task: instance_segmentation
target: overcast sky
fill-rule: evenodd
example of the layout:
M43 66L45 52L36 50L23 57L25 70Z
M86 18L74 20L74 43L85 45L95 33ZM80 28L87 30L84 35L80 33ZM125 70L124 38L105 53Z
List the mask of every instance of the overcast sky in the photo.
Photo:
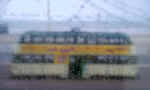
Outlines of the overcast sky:
M147 19L147 17L150 17L150 0L90 0L94 3L99 7L101 8L101 7L114 14L114 15L121 16L121 17L133 20L136 19L143 19L143 20ZM84 4L85 6L85 8L81 11L82 12L77 14L78 11L80 7L84 2L83 0L50 0L50 2L51 18L55 20L65 20L69 18L73 15L79 15L80 18L84 20L93 20L97 19L99 13L101 17L101 19L110 17L111 19L110 15L107 15L104 11L93 8L88 4ZM47 0L11 0L11 1L6 8L7 11L4 13L3 18L6 19L30 19L45 20L47 19L46 15L47 7ZM123 5L125 4L120 4L120 1L127 4L129 6ZM121 8L126 9L125 10L121 10L123 9ZM146 18L143 18L144 15ZM122 7L120 8L117 7Z

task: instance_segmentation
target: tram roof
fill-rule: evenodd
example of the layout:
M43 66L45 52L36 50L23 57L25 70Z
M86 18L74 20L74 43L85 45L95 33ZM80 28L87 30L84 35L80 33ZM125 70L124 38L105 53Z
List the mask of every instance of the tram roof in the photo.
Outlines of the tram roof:
M30 31L25 33L21 36L31 35L36 36L42 36L40 37L47 36L61 36L59 37L68 36L73 36L75 35L80 36L84 36L82 37L87 36L94 37L98 36L96 37L112 38L120 38L129 39L129 36L128 35L123 33L120 33L116 32L118 33L110 32L88 32L76 31L78 32L71 31L57 32L44 32L40 31L42 32L38 31Z

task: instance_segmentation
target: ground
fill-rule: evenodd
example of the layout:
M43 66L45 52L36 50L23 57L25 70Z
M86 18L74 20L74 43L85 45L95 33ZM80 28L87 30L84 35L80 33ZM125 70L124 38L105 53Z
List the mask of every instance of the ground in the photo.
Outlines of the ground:
M81 90L115 90L149 90L150 88L150 68L148 63L147 66L139 68L139 72L140 78L136 80L122 80L124 81L116 80L57 80L53 79L43 80L14 80L10 78L9 67L9 63L2 63L0 65L0 90L21 90L19 89L26 90L78 90L76 89ZM0 61L2 62L2 60Z

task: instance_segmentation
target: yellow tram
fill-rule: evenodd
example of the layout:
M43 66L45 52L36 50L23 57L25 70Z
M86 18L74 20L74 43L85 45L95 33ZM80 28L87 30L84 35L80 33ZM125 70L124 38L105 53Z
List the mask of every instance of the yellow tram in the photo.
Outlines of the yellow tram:
M136 77L138 71L137 68L136 63L136 59L133 48L133 45L128 35L120 33L113 33L91 32L72 31L66 32L35 32L31 31L33 32L28 32L23 34L20 39L19 44L15 51L13 60L11 66L11 70L12 76L31 76L29 77L36 76L43 76L47 77L52 76L57 76L63 78L67 78L71 77L76 78L80 77L81 78L90 78L95 76L114 77Z

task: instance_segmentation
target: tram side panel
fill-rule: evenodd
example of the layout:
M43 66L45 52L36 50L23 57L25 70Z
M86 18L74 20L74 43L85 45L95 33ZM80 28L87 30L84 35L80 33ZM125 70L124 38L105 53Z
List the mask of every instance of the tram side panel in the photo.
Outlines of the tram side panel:
M134 65L126 65L128 64L124 65L115 65L101 64L89 64L85 65L85 67L83 73L83 78L90 78L94 76L98 76L102 77L100 76L107 77L113 77L111 76L116 77L136 77L138 70L137 72L137 67L134 63Z
M47 77L52 76L57 76L63 78L67 78L68 76L68 65L63 62L59 63L53 62L55 61L54 58L49 57L52 55L34 55L28 54L26 55L16 55L16 56L13 61L11 65L10 71L11 71L12 76L49 76ZM44 57L42 58L38 59L40 58L38 57Z
M11 64L11 72L13 76L50 76L48 77L53 76L57 76L63 78L67 78L68 76L68 69L67 65L61 64Z
M118 59L111 59L113 61L110 61L110 59L107 59L106 58L98 62L94 62L85 64L84 67L83 74L83 78L89 78L95 76L96 76L113 77L111 76L116 77L136 77L138 74L138 67L136 63L137 61L136 62L136 57L134 56L124 56L126 57L118 62L116 60ZM108 55L107 57L109 57ZM123 55L122 57L124 57Z

